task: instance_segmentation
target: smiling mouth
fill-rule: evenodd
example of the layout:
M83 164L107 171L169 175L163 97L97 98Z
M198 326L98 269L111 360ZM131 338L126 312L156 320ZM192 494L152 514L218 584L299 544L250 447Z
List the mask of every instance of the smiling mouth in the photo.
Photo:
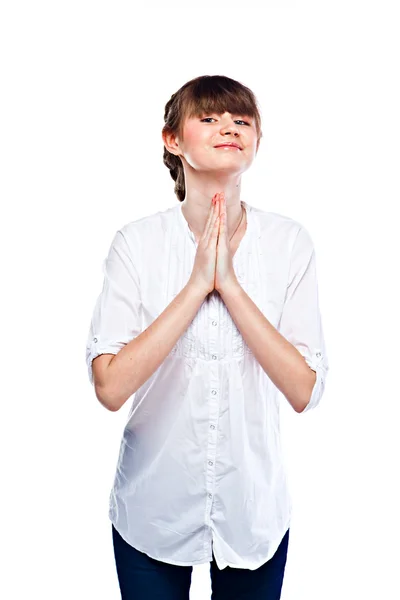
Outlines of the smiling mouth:
M227 148L241 151L242 150L238 147L233 145L225 144L227 145L219 145L214 147L217 148Z

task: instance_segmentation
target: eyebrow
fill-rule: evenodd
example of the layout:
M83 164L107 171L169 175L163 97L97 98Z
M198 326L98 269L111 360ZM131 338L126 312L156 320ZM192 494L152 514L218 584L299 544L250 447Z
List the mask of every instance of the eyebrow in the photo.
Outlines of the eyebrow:
M220 113L216 111L211 110L209 111L203 111L198 115L199 117L208 114L206 115L210 115L214 114L220 116L226 113ZM228 113L233 116L238 116L245 117L250 120L253 120L253 117L245 113L242 113L239 112L235 113ZM224 111L227 112L229 111Z

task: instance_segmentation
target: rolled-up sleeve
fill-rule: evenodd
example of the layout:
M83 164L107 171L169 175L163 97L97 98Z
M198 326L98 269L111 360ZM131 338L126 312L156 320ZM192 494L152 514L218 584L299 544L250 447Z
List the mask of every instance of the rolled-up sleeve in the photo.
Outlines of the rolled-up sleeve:
M141 333L141 315L140 284L138 272L134 264L134 255L123 231L118 230L113 239L107 257L103 263L103 271L104 277L102 290L97 299L94 309L88 335L86 347L86 360L90 382L93 386L92 360L101 354L116 354L129 342Z
M279 331L288 341L294 345L304 358L310 368L316 372L316 379L309 402L304 409L302 413L314 408L318 405L322 397L329 367L319 306L316 260L315 252L311 236L304 227L300 226L295 238L292 249L288 284L280 324Z

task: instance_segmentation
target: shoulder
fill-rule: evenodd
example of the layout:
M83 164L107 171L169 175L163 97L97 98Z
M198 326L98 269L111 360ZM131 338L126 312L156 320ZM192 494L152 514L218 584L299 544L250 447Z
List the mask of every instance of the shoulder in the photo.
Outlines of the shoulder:
M258 225L259 236L261 241L269 245L271 244L281 246L286 246L290 253L296 241L297 240L312 243L311 236L303 223L287 215L271 211L264 210L257 207L250 206Z
M122 225L118 230L129 244L141 244L146 240L150 240L149 236L156 236L166 231L171 224L177 207L173 206L162 211L158 211L154 213L139 218Z

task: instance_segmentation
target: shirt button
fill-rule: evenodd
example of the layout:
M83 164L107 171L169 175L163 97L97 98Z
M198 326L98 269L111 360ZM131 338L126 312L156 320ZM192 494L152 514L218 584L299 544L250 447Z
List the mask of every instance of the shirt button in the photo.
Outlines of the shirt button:
M212 498L212 494L210 492L208 495L209 498Z
M213 396L214 395L217 393L215 389L213 389L212 392Z
M95 337L93 341L96 342L99 340Z
M214 353L214 355L212 355L212 359L214 360L218 358L217 357Z
M211 430L212 429L215 429L215 426L214 425L210 425Z
M209 466L210 465L213 465L213 462L212 461L208 461Z
M215 326L217 325L217 321L212 321L212 325Z
M321 356L321 354L322 353L318 352L316 354L317 357Z

